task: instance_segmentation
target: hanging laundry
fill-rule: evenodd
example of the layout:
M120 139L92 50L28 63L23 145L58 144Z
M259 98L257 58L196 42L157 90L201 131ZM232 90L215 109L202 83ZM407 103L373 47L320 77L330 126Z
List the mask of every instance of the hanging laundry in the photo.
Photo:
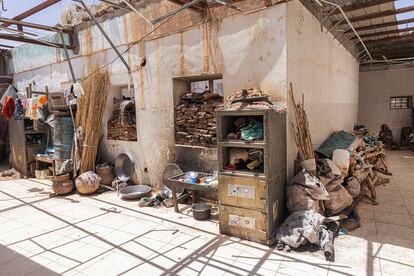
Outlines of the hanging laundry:
M14 114L15 120L20 120L22 119L24 114L25 114L25 110L23 106L22 99L17 99L15 105L15 110Z
M27 110L29 106L29 100L31 99L23 98L22 100L22 104L24 109Z
M39 109L40 108L39 103L39 98L37 97L33 98L28 99L28 106L26 110L25 116L31 119L32 120L37 120L41 118L42 116Z
M0 100L0 103L3 107L5 104L5 100L7 96L17 99L18 97L18 95L16 89L11 85L10 84L6 91L3 95Z
M43 95L40 95L38 101L39 105L43 105L42 106L46 105L48 101L47 96Z
M2 115L6 117L7 120L10 120L14 114L15 108L15 101L13 97L7 96L6 95L4 102L2 110Z

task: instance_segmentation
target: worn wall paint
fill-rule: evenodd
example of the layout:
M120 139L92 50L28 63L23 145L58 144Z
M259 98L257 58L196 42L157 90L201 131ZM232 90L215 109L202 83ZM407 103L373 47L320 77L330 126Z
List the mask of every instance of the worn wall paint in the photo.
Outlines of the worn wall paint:
M359 71L358 65L353 58L342 46L338 45L338 41L333 39L331 35L321 31L319 21L303 6L297 1L290 1L287 5L287 14L288 18L287 25L287 81L293 83L296 100L298 101L302 92L305 96L305 108L307 113L315 149L334 131L343 130L351 131L357 120ZM288 123L288 141L291 141L288 146L289 172L293 173L293 161L296 157L296 148L291 137L290 123Z
M413 127L412 109L400 110L390 110L390 96L414 96L414 68L402 68L398 69L383 70L379 71L363 72L360 73L360 88L359 101L358 124L364 125L377 132L380 130L380 126L384 123L388 124L393 132L395 142L400 143L401 127Z
M284 100L286 96L286 4L281 4L273 7L205 22L196 26L149 39L141 45L136 45L130 48L126 56L133 68L137 69L132 72L132 80L137 107L137 122L138 142L107 141L105 137L102 144L103 159L113 162L115 157L122 152L130 154L136 168L135 182L161 186L161 175L164 168L168 163L173 162L175 157L174 136L173 78L209 74L222 74L225 97L245 87L254 87L262 89L271 95L273 100ZM48 84L52 91L59 91L70 83L69 71L66 63L57 63L57 55L61 54L58 49L55 57L47 52L38 54L36 60L29 64L24 59L28 57L28 51L24 53L17 47L13 62L15 66L15 83L21 90L34 79L40 88ZM79 36L81 47L80 55L74 58L73 62L77 78L83 77L88 64L92 58L102 64L112 61L116 56L95 26L80 31ZM127 43L138 39L147 28L142 24L137 24L138 19L129 13L120 17L105 21L103 25L108 32L113 33L112 37L122 53L127 49ZM128 75L122 61L118 60L109 66L111 87L109 91L109 100L106 106L105 121L109 118L112 111L111 102L114 95L116 96L120 88L128 84ZM140 69L137 65L142 55L146 57L146 66ZM174 28L179 28L179 20L175 19ZM101 132L106 133L106 121ZM144 172L145 167L149 173Z
M138 142L107 141L104 137L102 150L104 159L112 162L119 153L126 152L133 158L136 171L134 178L136 182L160 186L161 174L166 165L175 160L177 151L174 146L173 78L209 74L222 74L225 97L245 87L259 88L270 94L273 101L286 101L287 84L293 81L297 95L302 91L306 96L306 107L316 148L332 131L343 129L350 130L356 121L358 95L358 67L351 56L328 35L320 32L320 24L297 0L288 3L231 16L225 16L222 9L216 9L209 15L214 19L204 22L200 16L187 11L173 20L146 41L132 47L125 56L133 69L132 80L137 107L137 122ZM14 51L15 84L21 89L34 80L40 88L47 84L54 91L59 91L71 82L66 62L58 62L62 53L58 50L37 52L38 58L27 61L31 48L36 47L26 45L27 49L18 47ZM102 65L117 57L96 27L84 27L79 33L81 52L73 61L76 76L81 79L91 58L98 58ZM135 14L129 13L103 22L105 29L112 37L121 52L127 50L128 44L138 39L150 29ZM128 85L128 75L122 61L118 60L109 66L111 86L102 133L106 133L106 122L112 113L111 99L119 93L119 88ZM167 12L166 6L148 5L142 12L153 18ZM288 129L288 141L289 169L291 173L297 149ZM244 8L251 9L259 5L257 1L244 1ZM144 68L138 67L141 56L146 56L147 62Z

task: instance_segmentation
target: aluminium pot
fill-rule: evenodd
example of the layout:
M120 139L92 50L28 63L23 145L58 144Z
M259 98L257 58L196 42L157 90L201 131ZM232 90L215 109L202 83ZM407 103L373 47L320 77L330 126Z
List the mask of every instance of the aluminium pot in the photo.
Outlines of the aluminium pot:
M204 203L197 203L192 205L193 218L197 220L206 220L210 219L211 213L211 205Z

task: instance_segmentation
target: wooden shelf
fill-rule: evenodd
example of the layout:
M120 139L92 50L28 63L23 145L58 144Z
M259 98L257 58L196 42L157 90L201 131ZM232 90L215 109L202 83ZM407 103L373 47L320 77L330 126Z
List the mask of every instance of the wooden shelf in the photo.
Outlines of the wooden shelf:
M264 141L253 141L235 140L228 140L226 141L221 141L217 144L220 146L225 147L230 147L249 148L258 148L263 149L266 145Z
M177 144L173 145L176 147L185 148L200 149L204 150L208 150L212 149L215 150L218 148L213 146L210 147L204 146L191 145Z

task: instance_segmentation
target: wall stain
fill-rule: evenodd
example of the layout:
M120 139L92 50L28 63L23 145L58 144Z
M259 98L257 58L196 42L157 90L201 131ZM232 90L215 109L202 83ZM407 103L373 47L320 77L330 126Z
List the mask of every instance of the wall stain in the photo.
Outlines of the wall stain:
M187 71L187 67L185 59L184 44L184 34L182 31L180 34L180 46L179 44L180 50L180 56L179 63L180 75L183 76L184 76Z
M299 36L303 35L302 34L302 30L304 25L304 19L305 21L304 17L303 6L300 10L298 16L297 14L296 26L296 30Z
M211 23L211 49L210 47L211 53L211 61L214 68L213 67L214 72L224 73L223 72L223 63L224 57L222 51L220 47L219 38L220 27L222 22L222 20L218 19L217 20L213 20Z
M85 29L85 37L84 35L85 43L85 47L86 53L84 54L88 56L92 55L93 51L93 41L92 32L92 28L89 28Z
M208 23L204 23L203 26L204 44L204 58L203 71L204 73L208 73L210 70L209 58L210 54L210 36L209 32Z
M129 38L128 33L129 35L128 29L129 31L128 24L129 14L127 14L123 17L122 18L123 27L124 33L124 41L127 43L129 43Z
M140 109L143 110L145 109L145 81L144 68L140 68L139 73L140 77L140 81L139 85L140 89L139 106Z

